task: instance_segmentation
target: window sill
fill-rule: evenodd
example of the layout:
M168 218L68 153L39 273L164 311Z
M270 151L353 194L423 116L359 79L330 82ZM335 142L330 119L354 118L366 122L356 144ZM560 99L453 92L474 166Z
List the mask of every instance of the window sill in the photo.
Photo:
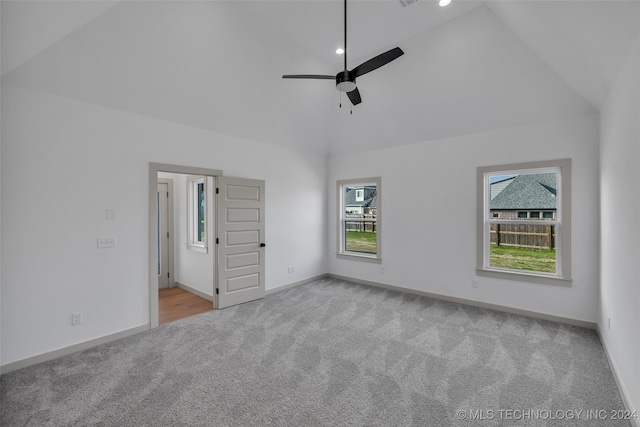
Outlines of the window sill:
M382 259L375 255L370 255L351 253L336 253L337 258L368 262L382 264Z
M208 249L206 246L191 244L187 244L187 249L191 251L207 254L205 253L208 253Z
M563 278L554 276L542 275L517 271L516 271L481 269L476 269L476 275L480 276L519 281L560 286L568 287L572 287L572 279Z

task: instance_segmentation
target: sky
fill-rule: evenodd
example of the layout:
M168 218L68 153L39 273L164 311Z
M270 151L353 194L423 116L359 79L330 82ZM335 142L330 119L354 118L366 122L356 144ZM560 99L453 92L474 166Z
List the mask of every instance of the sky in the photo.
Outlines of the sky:
M491 184L496 182L499 181L517 176L517 174L512 174L508 175L499 175L491 176L489 177L489 181Z

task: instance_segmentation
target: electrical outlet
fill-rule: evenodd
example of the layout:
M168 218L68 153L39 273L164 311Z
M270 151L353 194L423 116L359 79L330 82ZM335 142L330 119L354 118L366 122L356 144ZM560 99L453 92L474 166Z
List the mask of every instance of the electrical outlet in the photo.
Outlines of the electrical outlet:
M112 236L108 237L98 237L97 240L97 247L100 248L106 248L115 247L116 245L116 238Z
M82 313L80 312L76 312L78 313L72 313L71 320L71 324L74 325L78 325L82 323Z
M383 267L381 264L380 269L380 273L384 273L385 271L384 265Z
M478 288L478 281L474 279L471 283L472 283L472 287L474 288Z
M291 270L292 268L292 273L295 273L295 267L296 269L295 265L292 265Z

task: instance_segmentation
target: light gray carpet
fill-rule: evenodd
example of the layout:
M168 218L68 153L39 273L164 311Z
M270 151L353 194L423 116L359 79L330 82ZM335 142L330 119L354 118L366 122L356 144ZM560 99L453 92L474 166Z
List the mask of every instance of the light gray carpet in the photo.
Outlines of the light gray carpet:
M630 425L592 414L590 419L578 410L623 410L623 405L596 331L330 279L324 279L269 295L265 299L184 319L141 334L0 376L1 426L152 426L435 426L504 425L514 426Z

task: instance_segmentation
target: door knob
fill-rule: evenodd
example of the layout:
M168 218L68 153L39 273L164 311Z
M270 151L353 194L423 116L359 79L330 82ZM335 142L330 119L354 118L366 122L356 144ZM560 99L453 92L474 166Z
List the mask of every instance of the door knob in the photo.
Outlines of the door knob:
M264 247L267 245L264 243L260 243L260 247Z

